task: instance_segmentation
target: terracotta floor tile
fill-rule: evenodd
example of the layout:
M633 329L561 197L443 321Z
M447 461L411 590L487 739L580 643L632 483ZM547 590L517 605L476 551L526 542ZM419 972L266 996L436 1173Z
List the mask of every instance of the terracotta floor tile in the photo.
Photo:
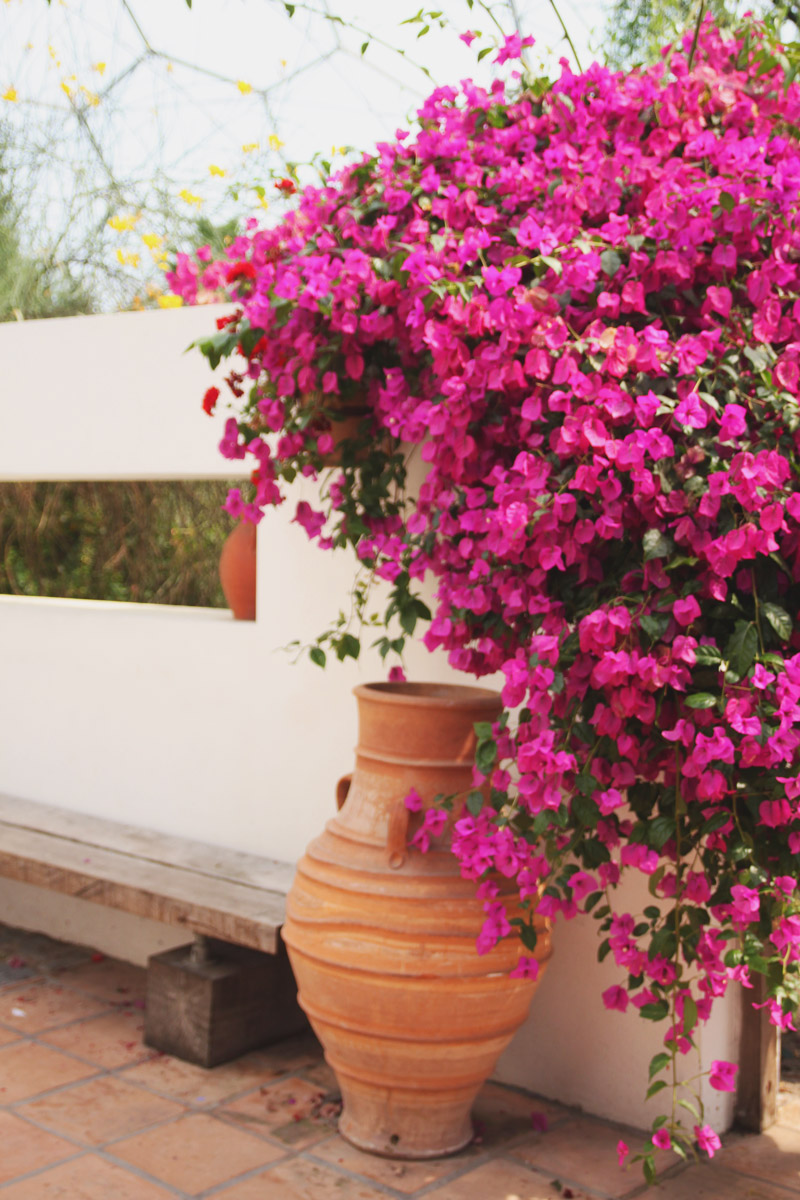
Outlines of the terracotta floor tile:
M216 1068L207 1069L164 1055L157 1055L145 1063L125 1071L124 1078L137 1082L165 1095L193 1105L215 1104L286 1074L289 1069L288 1061L277 1053L258 1051Z
M623 1194L639 1182L637 1168L621 1169L618 1164L616 1146L621 1137L633 1148L637 1146L641 1136L612 1125L577 1116L572 1117L541 1134L532 1134L508 1150L509 1154L536 1168L550 1178L556 1178L571 1186L585 1187L614 1195ZM668 1164L666 1154L663 1163L671 1165L672 1155Z
M85 1078L96 1073L96 1069L51 1049L26 1041L19 1041L0 1048L0 1104L8 1105Z
M175 1200L174 1194L137 1176L133 1173L92 1155L85 1156L8 1187L2 1191L3 1200Z
M301 1149L330 1136L336 1130L339 1108L331 1104L324 1090L299 1078L291 1077L266 1086L251 1094L221 1107L219 1113L252 1132L266 1134L295 1149Z
M71 1157L78 1153L76 1147L57 1137L36 1128L12 1113L0 1111L0 1184Z
M26 1115L52 1129L93 1145L99 1145L141 1130L145 1127L181 1114L184 1110L182 1106L127 1084L116 1078L107 1076L25 1105L21 1111Z
M734 1170L790 1189L800 1194L800 1129L776 1125L763 1134L755 1136L743 1135L727 1141L715 1162L728 1170Z
M760 1180L746 1177L717 1165L718 1160L716 1156L713 1164L694 1164L676 1176L657 1185L648 1192L642 1192L641 1200L788 1200L793 1193Z
M247 1133L236 1130L207 1114L193 1113L180 1120L115 1144L112 1149L113 1154L183 1192L193 1195L221 1184L258 1167L274 1162L285 1155L282 1150Z
M153 1057L156 1052L145 1046L142 1039L144 1026L142 1014L132 1009L118 1010L56 1030L52 1030L41 1035L42 1041L109 1069L118 1068Z
M80 1019L107 1011L107 1006L101 1001L69 990L54 982L45 980L22 985L18 988L0 993L0 1020L5 1026L14 1028L24 1033L36 1033Z
M513 1197L513 1200L563 1200L564 1192L547 1177L526 1169L522 1166L495 1159L426 1194L426 1200L499 1200ZM579 1189L572 1188L573 1200L589 1200L590 1195ZM590 1200L596 1200L593 1194Z
M473 1108L473 1121L478 1145L487 1150L502 1146L514 1139L531 1133L534 1128L533 1121L534 1117L544 1121L549 1130L569 1116L569 1111L556 1104L488 1082L481 1091Z
M4 1027L0 1027L0 1047L11 1042L19 1040L20 1035L18 1031Z
M128 1004L139 1007L143 1006L146 988L146 972L144 968L109 958L104 958L99 961L90 961L80 966L58 971L55 975L59 982L72 988L76 988L104 1000L120 1004Z
M214 1200L386 1200L386 1192L301 1158L293 1158L267 1171L215 1194ZM480 1200L496 1200L492 1194L481 1195Z
M331 1164L403 1193L413 1194L422 1187L427 1187L456 1173L463 1172L465 1163L477 1156L478 1151L471 1147L454 1157L426 1162L405 1162L390 1160L363 1152L337 1135L322 1143L315 1145L312 1152L315 1159L322 1159Z

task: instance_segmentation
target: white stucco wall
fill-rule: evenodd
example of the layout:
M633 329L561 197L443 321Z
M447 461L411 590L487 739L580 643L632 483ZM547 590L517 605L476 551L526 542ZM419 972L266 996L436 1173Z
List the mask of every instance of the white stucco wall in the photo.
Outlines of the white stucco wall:
M0 596L0 792L292 861L333 811L335 780L351 766L357 719L350 687L385 674L375 651L321 672L305 658L296 664L279 647L317 635L347 602L352 566L346 554L321 554L291 520L293 504L268 513L258 530L258 617L254 623L235 622L227 611ZM223 307L214 307L0 325L0 479L225 478L237 473L216 451L226 411L210 419L200 409L201 396L214 380L199 352L182 353L192 339L211 332ZM643 1127L653 1116L642 1104L647 1063L659 1048L664 1029L603 1008L600 992L618 979L611 963L597 964L594 922L581 920L557 926L553 961L535 998L531 1018L501 1061L498 1077L604 1116ZM79 900L55 913L62 898L0 880L0 918L81 940L137 961L175 941L175 931L131 924ZM712 1057L736 1058L738 1004L733 998L701 1036ZM408 656L409 677L432 680L456 678L443 659L416 646ZM730 1122L731 1098L710 1093L711 1113L723 1128Z

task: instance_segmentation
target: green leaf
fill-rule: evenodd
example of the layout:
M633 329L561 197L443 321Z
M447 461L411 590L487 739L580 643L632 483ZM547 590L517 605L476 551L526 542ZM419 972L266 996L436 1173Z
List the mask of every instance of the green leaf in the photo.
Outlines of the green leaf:
M736 206L736 199L732 194L726 191L720 192L719 200L719 204L722 209L727 212L731 212Z
M497 748L495 743L489 740L479 742L476 753L476 765L481 774L485 776L490 774L494 766L497 753Z
M683 1014L683 1028L684 1034L689 1035L696 1025L698 1017L697 1005L693 998L687 995L684 1003Z
M728 823L731 818L729 813L725 812L718 812L704 822L701 831L702 834L708 834L716 831Z
M774 603L767 602L762 605L762 609L767 620L783 642L787 642L791 639L794 629L793 621L785 609Z
M473 727L477 738L482 741L493 738L493 725L488 722L476 722Z
M664 535L659 528L651 528L646 531L642 539L645 561L669 557L673 547L671 540Z
M648 838L650 845L659 850L675 835L675 823L673 818L668 816L658 816L648 825Z
M678 1104L683 1107L695 1117L699 1122L700 1118L700 1114L696 1106L690 1101L684 1098L678 1100Z
M755 659L758 647L758 636L755 626L750 622L741 620L736 622L734 630L725 648L725 656L731 668L740 678L745 675Z
M351 634L345 633L341 638L337 647L337 657L341 661L348 657L358 659L360 652L360 642L358 638Z
M657 1080L648 1087L645 1098L648 1099L667 1087L667 1082L664 1080Z
M309 649L309 657L311 661L320 667L324 668L326 664L326 655L324 651L321 647L315 646Z
M715 646L701 644L695 647L695 657L697 662L705 665L720 662L722 658L720 650Z
M640 1014L645 1020L658 1021L665 1019L668 1015L669 1011L669 1006L666 1000L660 1000L652 1003L643 1005L640 1010Z
M557 276L561 276L563 272L563 264L557 259L548 255L542 255L540 260L554 271Z
M647 1155L642 1159L643 1174L648 1185L654 1184L656 1180L656 1171L653 1156L651 1155Z
M600 255L601 268L607 276L613 277L622 266L622 259L616 250L608 249Z
M535 928L531 925L523 923L519 928L519 936L525 948L531 951L535 951L537 944L537 934Z
M466 798L465 805L470 814L476 817L480 814L485 804L485 799L482 793L476 789L470 791Z
M649 1079L651 1080L671 1062L671 1056L665 1052L660 1052L653 1057L649 1065Z
M717 704L718 697L710 693L697 693L687 696L685 702L688 707L694 709L708 709L713 707Z
M670 617L666 614L644 614L639 619L640 626L649 637L655 640L662 636L668 626Z
M491 52L492 48L491 46L487 46L482 49L478 52L477 59L479 62Z
M365 41L365 42L361 44L360 51L360 55L363 57L369 45L369 41Z

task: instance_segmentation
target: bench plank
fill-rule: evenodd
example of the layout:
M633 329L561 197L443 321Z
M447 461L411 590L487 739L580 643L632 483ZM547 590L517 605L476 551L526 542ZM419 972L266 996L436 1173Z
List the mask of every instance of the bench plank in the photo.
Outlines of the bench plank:
M22 801L26 807L26 826L0 819L0 875L170 924L180 925L194 933L202 934L275 954L278 947L278 931L285 918L285 888L262 888L211 874L210 861L216 857L215 847L206 847L207 867L202 871L100 846L77 838L81 815L72 813L71 836L45 831L50 813L66 811ZM31 827L37 809L42 814L37 828ZM95 826L95 840L102 830Z
M49 805L0 794L0 822L38 831L43 831L82 843L135 856L166 865L181 867L217 879L223 879L264 890L287 893L296 870L292 864L248 853L229 850L198 841L159 833L154 831Z

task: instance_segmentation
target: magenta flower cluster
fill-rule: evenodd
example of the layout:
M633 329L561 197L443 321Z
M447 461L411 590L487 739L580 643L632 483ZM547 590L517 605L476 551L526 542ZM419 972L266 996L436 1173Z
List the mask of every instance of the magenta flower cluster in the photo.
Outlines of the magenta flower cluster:
M300 504L296 517L323 547L347 544L394 589L390 613L408 634L425 611L411 589L428 572L438 579L436 608L423 639L469 675L503 672L506 715L479 736L475 794L455 825L453 848L466 875L480 881L488 915L479 950L512 931L487 871L516 879L522 901L555 918L593 910L621 978L604 1003L667 1022L666 1050L652 1065L654 1075L693 1045L693 1034L733 979L750 988L756 971L767 976L769 1016L787 1028L798 999L800 830L800 225L800 92L754 35L729 41L706 22L689 63L691 36L655 66L622 75L595 65L581 76L564 69L552 88L438 88L420 110L417 134L403 132L322 188L306 188L296 211L276 230L252 230L232 247L229 269L238 315L202 347L211 359L235 350L243 357L229 382L242 401L226 432L223 453L255 458L254 497L231 496L230 511L257 520L264 506L282 500L281 479L319 472L345 414L361 413L361 431L347 436L321 510ZM429 471L412 512L396 498L403 476L402 443L418 444ZM653 901L640 915L615 911L613 891L625 871L645 875ZM183 259L172 284L190 302L203 273ZM675 1119L654 1126L654 1148L692 1139ZM710 1155L719 1143L697 1107L694 1135ZM715 1061L710 1085L732 1090L734 1065ZM420 843L441 834L443 823L431 812L421 825ZM515 929L532 950L534 930L518 918Z

